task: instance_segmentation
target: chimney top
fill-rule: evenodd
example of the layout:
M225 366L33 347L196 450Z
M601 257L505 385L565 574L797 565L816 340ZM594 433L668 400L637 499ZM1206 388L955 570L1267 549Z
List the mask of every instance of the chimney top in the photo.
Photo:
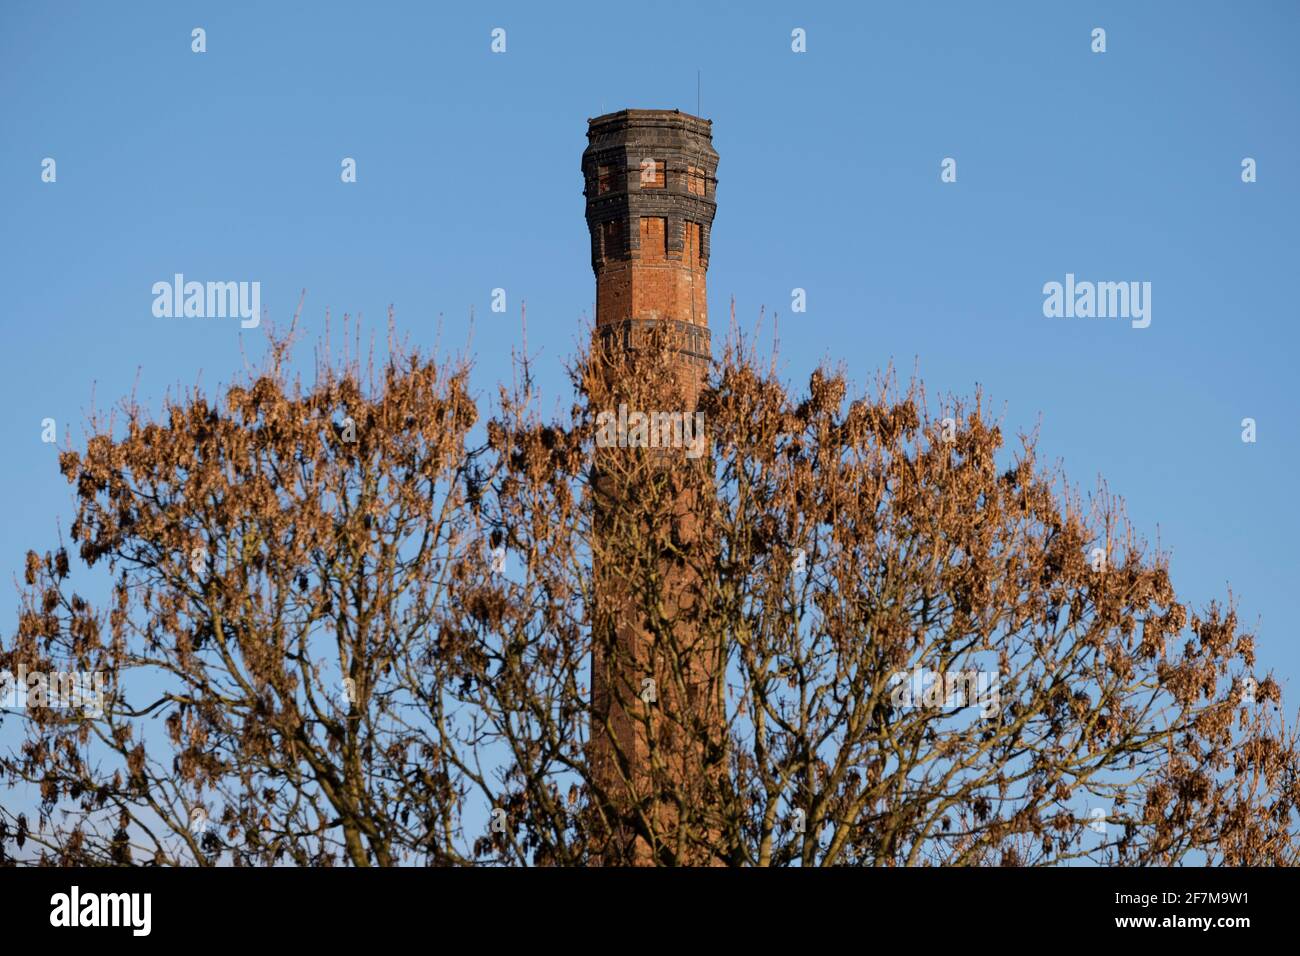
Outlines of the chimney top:
M602 126L673 126L690 129L704 127L698 131L706 132L711 128L712 120L673 109L624 109L587 119L591 128Z

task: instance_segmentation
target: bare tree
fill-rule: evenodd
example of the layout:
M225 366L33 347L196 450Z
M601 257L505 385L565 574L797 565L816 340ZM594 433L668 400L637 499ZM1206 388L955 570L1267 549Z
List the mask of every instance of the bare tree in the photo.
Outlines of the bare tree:
M842 373L821 369L798 396L734 336L689 409L672 408L680 369L664 341L631 353L581 355L572 373L579 397L567 417L541 416L527 363L482 424L465 363L440 362L393 344L382 362L320 356L310 388L289 379L286 342L275 340L265 368L211 401L196 390L169 402L158 422L130 401L59 462L78 499L69 547L112 574L112 599L100 609L74 592L68 548L28 554L18 630L0 644L0 668L34 674L97 672L109 677L103 713L37 700L3 718L22 721L23 744L0 762L7 783L39 790L30 815L0 808L0 852L12 860L84 864L672 864L783 865L1048 864L1083 858L1117 864L1296 862L1297 748L1271 677L1254 678L1254 638L1240 632L1231 602L1193 612L1177 601L1163 556L1147 551L1105 488L1085 500L1036 460L1032 434L1009 451L980 399L930 404L920 385L882 376L870 394L850 402ZM664 412L680 443L600 440L619 405ZM708 452L691 455L675 412L704 416Z

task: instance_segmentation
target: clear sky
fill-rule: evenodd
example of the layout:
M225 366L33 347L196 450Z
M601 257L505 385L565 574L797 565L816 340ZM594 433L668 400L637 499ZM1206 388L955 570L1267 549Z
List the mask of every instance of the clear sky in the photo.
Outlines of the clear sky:
M1294 626L1300 421L1295 408L1300 6L1294 3L591 3L5 3L0 11L0 277L4 293L0 383L3 602L10 634L24 550L54 546L56 519L69 526L73 501L40 424L52 417L81 445L84 413L131 393L156 410L168 386L224 382L264 345L264 328L240 331L238 321L155 318L151 286L180 272L190 279L259 281L267 315L285 322L304 288L308 330L346 311L382 334L388 305L414 342L462 349L473 335L479 393L490 400L521 340L520 302L527 300L528 346L548 396L567 405L562 368L592 310L594 294L579 168L588 117L626 107L697 109L697 69L721 159L708 288L714 328L724 327L731 297L742 325L778 313L783 371L800 383L819 360L839 361L863 385L886 363L920 373L931 393L984 391L1010 432L1041 425L1041 451L1087 489L1103 474L1141 532L1173 551L1173 583L1195 606L1232 588L1247 626L1259 621L1261 667L1277 669L1293 711L1300 660ZM1043 286L1070 273L1080 280L1151 282L1151 323L1043 316ZM507 290L507 314L488 310L495 287ZM790 315L793 288L806 289L807 312ZM356 159L357 183L340 182L342 158ZM945 157L957 160L957 182L940 182ZM1244 157L1257 161L1257 183L1241 182ZM192 28L205 28L207 52L192 53ZM1244 417L1257 420L1257 442L1242 442ZM1093 28L1106 29L1106 52L1091 52ZM806 53L791 51L793 29L806 30ZM56 182L41 182L44 158L56 160ZM506 52L490 51L495 27L505 29Z

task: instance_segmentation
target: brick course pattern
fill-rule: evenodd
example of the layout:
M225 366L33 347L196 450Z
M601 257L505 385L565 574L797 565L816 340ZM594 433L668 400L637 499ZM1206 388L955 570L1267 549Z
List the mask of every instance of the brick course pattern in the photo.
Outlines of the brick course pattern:
M601 340L630 343L629 329L644 328L645 322L663 322L668 328L695 327L694 331L683 330L683 351L696 355L709 354L706 282L715 199L718 156L711 142L711 121L671 110L624 110L589 120L589 143L582 160L593 269L597 280L596 327Z
M634 353L654 329L664 333L678 356L676 393L660 408L692 412L710 355L706 283L718 159L711 142L711 122L675 111L626 110L589 120L589 144L582 158L591 253L597 288L595 343L600 348ZM650 777L652 758L668 770L681 794L705 788L716 776L723 736L720 648L698 639L689 612L698 600L699 583L693 571L665 558L659 568L661 607L670 624L656 636L642 624L646 613L628 585L628 569L597 558L593 628L591 737L593 778L615 818L626 820L637 806L657 822L659 841L671 841L679 820L671 802L656 802ZM599 449L596 456L597 553L627 555L627 548L600 546L600 540L618 546L630 531L621 504L640 492L619 476L625 449ZM626 826L617 827L607 848L593 862L621 865L654 863L658 850ZM682 549L702 555L694 494L680 493L665 517ZM650 711L636 697L646 676L658 679L659 701ZM660 456L664 470L683 466L680 449ZM705 740L683 728L706 726ZM667 675L681 672L684 686L679 689ZM707 854L689 861L714 862ZM709 842L718 834L707 826Z

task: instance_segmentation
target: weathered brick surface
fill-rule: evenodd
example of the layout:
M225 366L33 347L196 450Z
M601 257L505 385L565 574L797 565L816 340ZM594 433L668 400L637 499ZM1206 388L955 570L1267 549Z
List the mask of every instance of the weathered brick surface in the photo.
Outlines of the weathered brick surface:
M583 156L586 208L597 287L596 337L600 347L634 352L656 331L666 332L681 361L666 409L693 410L710 352L706 291L710 230L715 210L717 154L711 144L711 122L675 111L627 110L589 120L589 144ZM663 642L636 622L645 615L628 589L626 569L603 567L598 559L592 667L592 762L594 779L611 798L638 801L645 795L652 742L661 765L670 767L682 788L704 787L715 766L722 736L720 648L697 639L695 626L685 622L698 599L698 579L680 563L665 561L660 570L662 608L674 623L668 643L676 648L666 660ZM619 478L625 449L603 449L597 453L596 484L608 504L598 508L597 535L616 533L620 501L636 496L637 488ZM669 521L683 548L700 548L695 497L684 493L673 500ZM603 859L612 863L649 862L653 848L630 832L620 831ZM646 674L660 679L660 701L648 720L636 697ZM711 726L710 741L681 740L683 727L696 722ZM677 812L665 803L650 811L664 829L673 830ZM677 668L684 675L685 693L677 691L666 674ZM598 729L607 722L613 729L613 742ZM676 467L668 454L661 468ZM620 769L619 753L628 762Z
M710 231L715 211L717 155L711 144L711 122L675 111L626 110L589 120L589 144L583 156L587 220L592 239L592 264L597 277L597 326L633 319L673 319L707 327L706 271L708 267Z

